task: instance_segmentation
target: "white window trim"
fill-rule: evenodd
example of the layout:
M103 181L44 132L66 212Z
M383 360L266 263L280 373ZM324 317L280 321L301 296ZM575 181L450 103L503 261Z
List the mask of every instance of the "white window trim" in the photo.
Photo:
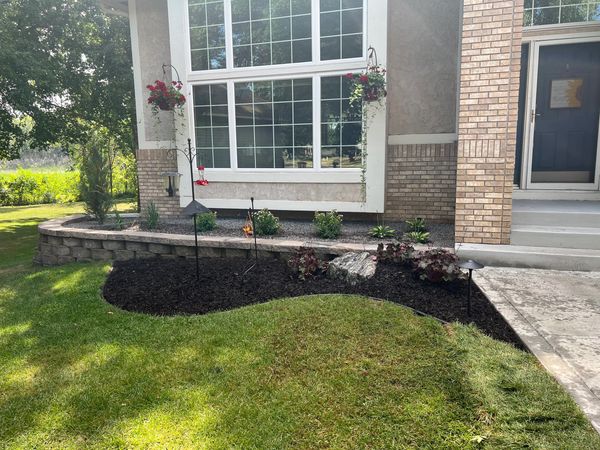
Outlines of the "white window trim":
M198 72L191 71L191 58L187 1L177 0L168 0L171 53L171 62L175 68L185 68L183 78L184 90L190 100L193 96L193 86L203 84L228 83L228 98L233 95L233 82L270 80L313 77L313 105L319 105L313 108L313 125L314 169L237 169L237 146L234 127L231 122L231 117L235 117L235 111L231 111L233 102L229 100L231 161L232 169L206 169L206 177L213 182L232 182L265 183L281 182L294 183L361 183L361 170L352 168L344 169L320 168L320 77L338 75L363 70L367 64L366 50L371 45L377 49L380 64L385 65L387 52L387 15L381 12L387 10L387 0L364 0L363 46L365 55L361 58L331 61L321 61L280 65L232 68L233 60L231 41L231 16L227 13L225 22L228 68ZM384 210L386 135L386 103L375 113L369 129L368 138L369 146L367 160L367 189L366 202L356 204L352 210L368 212L380 212ZM187 135L195 142L195 133L193 121L193 101L188 101L184 114L184 121L187 125L187 132L177 132L176 144L180 149L187 145ZM320 25L319 0L312 0L313 14L313 60L320 57ZM191 196L191 184L183 176L181 190L181 204L185 204ZM178 164L181 172L187 167L187 163L180 154ZM231 0L225 0L226 13L231 10Z

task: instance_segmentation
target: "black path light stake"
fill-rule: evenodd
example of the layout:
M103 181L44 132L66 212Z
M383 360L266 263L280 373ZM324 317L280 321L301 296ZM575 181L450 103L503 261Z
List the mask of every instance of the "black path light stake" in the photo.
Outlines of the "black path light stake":
M251 221L252 225L252 232L254 240L254 246L255 260L253 264L247 269L246 269L242 275L242 279L246 275L253 269L255 268L258 263L258 254L257 239L255 223L255 219L254 212L255 214L254 201L254 197L251 197L251 207L249 211Z
M185 208L183 213L187 216L193 216L194 224L195 248L196 272L196 279L199 280L199 256L198 243L197 220L197 215L200 214L211 212L210 210L195 199L195 186L194 179L193 162L196 157L196 152L192 150L191 139L188 138L188 145L186 151L175 149L179 153L183 154L189 163L191 188L192 192L192 200Z
M469 271L468 282L468 287L467 308L468 316L471 317L471 295L472 275L473 271L481 269L485 267L484 265L476 261L472 260L467 260L469 261L460 262L458 267Z

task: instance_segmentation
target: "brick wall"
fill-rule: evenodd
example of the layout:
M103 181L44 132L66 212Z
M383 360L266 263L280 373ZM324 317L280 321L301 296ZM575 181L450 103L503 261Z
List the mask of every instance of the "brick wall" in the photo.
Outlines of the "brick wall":
M523 11L523 0L494 1L486 0L464 0L459 105L459 134L457 168L456 232L456 243L510 244L510 237L513 181L518 107L519 80Z
M178 196L172 197L168 197L164 187L164 172L177 172L177 162L174 155L169 155L168 150L160 149L138 149L137 154L138 173L140 196L140 205L142 214L152 200L155 203L162 217L171 217L180 215L181 210Z
M386 218L393 220L403 220L416 217L422 217L432 222L449 223L454 221L455 210L456 166L457 151L456 144L416 144L414 145L403 145L389 146L387 154L386 199Z

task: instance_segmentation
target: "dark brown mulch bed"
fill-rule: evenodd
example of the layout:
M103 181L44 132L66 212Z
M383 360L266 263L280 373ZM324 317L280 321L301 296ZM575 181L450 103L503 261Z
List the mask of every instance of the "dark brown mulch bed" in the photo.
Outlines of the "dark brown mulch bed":
M524 348L520 339L477 287L473 287L472 316L468 317L466 303L466 282L461 281L447 285L436 285L418 280L409 270L396 266L379 264L375 277L354 287L342 282L322 277L303 282L293 278L285 262L278 260L259 260L258 265L245 277L240 276L252 264L252 260L232 258L201 259L200 282L196 281L194 260L145 259L116 262L104 285L104 296L108 302L125 310L157 315L200 314L238 308L243 306L281 298L330 293L356 294L383 299L407 306L442 320L475 324L488 335Z

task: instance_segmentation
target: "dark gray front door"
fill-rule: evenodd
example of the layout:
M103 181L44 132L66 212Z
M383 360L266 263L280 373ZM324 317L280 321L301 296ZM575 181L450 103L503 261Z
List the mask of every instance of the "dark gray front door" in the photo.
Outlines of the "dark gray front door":
M583 43L548 46L541 46L539 52L537 90L531 176L531 184L562 184L571 185L596 183L596 160L598 156L598 130L600 114L600 42Z

